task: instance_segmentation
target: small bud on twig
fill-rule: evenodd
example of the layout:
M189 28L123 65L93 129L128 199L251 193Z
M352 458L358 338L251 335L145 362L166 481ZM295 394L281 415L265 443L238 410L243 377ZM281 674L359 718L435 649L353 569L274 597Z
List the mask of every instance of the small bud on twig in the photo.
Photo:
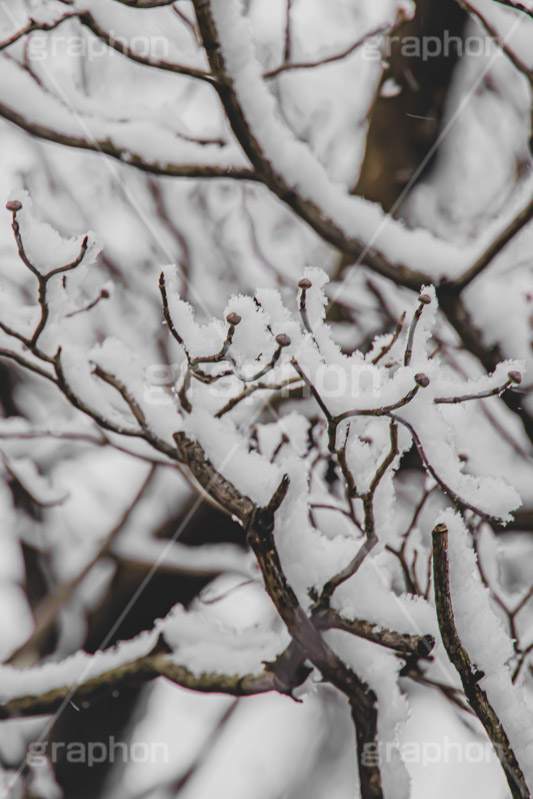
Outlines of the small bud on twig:
M312 287L312 283L309 278L302 278L298 283L299 288L303 289L301 290L306 290Z
M285 334L281 333L283 334L278 334L275 339L279 346L282 347L286 347L290 345L291 341L289 337Z
M6 209L14 213L21 210L22 208L22 204L20 201L14 200L6 203Z
M421 294L418 299L419 299L419 302L425 305L427 305L431 303L431 298L429 295L425 294Z
M232 312L227 315L226 320L230 325L234 326L238 325L241 321L241 316L234 312Z
M428 386L430 382L430 380L427 375L426 375L422 373L417 373L414 377L415 382L421 387L424 388Z
M508 377L512 382L516 384L520 384L522 381L522 375L517 371L512 371L508 372Z

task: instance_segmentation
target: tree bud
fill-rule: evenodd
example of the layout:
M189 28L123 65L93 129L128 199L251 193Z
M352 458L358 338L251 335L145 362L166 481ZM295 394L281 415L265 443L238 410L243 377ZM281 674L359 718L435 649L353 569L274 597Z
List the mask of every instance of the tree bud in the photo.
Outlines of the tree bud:
M422 373L417 373L414 378L415 381L419 386L424 388L428 386L430 382L430 380L427 375L426 375Z

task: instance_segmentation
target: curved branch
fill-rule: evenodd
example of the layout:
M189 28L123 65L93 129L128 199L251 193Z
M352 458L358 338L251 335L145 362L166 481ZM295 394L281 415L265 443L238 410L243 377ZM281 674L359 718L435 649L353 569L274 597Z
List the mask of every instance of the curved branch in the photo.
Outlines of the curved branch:
M260 177L251 169L243 167L201 164L192 164L162 163L156 160L148 161L138 154L130 152L127 148L114 144L109 138L90 140L81 136L76 136L59 131L42 124L30 121L22 114L0 101L0 116L35 137L70 147L100 153L148 173L163 176L202 179L226 179L259 181Z
M35 31L50 31L61 25L65 21L78 16L78 12L67 12L57 19L49 23L43 22L38 22L32 19L23 27L4 40L0 42L0 51L5 49L27 35Z
M114 37L107 31L99 25L90 12L84 12L79 15L80 22L98 38L110 48L118 52L125 57L141 65L157 69L187 76L199 79L208 83L213 83L214 79L210 73L203 70L159 59L144 56L138 53L125 42Z
M346 58L374 37L385 34L391 30L388 25L382 25L370 31L360 38L347 48L335 54L311 61L303 62L294 62L286 61L277 67L266 72L262 75L266 79L271 79L285 72L290 71L315 68L321 66L337 62Z
M114 1L135 9L148 9L172 5L179 0L116 0Z
M522 3L515 0L492 0L495 2L506 7L523 13L530 18L533 19L533 10L529 8Z
M429 473L438 484L446 495L459 505L472 511L486 521L494 521L501 525L505 524L503 520L491 516L481 509L475 506L463 499L452 489L447 484L439 475L429 460L426 454L421 441L416 431L412 425L404 419L391 413L390 418L407 428L411 434L417 451L424 466Z

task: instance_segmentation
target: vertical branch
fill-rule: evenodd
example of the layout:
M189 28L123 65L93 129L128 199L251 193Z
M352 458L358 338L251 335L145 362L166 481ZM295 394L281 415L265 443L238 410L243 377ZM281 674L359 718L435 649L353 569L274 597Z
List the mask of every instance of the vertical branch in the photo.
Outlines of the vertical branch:
M419 297L419 304L416 310L408 332L408 338L404 358L404 365L407 366L410 364L413 350L414 336L425 305L430 304L432 299L426 294L421 294Z
M288 64L290 62L292 53L292 41L291 18L291 12L292 0L287 0L286 12L285 27L284 57L283 58L284 64Z
M78 256L70 263L52 270L46 274L42 274L31 261L25 250L17 217L17 213L22 209L22 204L18 201L11 201L6 204L6 208L13 214L12 225L19 256L28 269L34 274L38 282L38 300L41 311L40 319L33 333L28 345L33 351L37 346L38 340L46 325L50 311L47 296L47 290L50 279L59 274L75 269L82 261L88 249L88 237L84 236Z
M479 681L484 675L475 667L460 640L455 624L449 581L449 566L447 554L448 546L448 530L444 524L438 524L433 531L433 567L436 608L440 632L448 657L459 673L468 702L482 723L493 745L504 771L513 799L529 799L530 794L522 772L504 729L485 692L479 685Z
M343 583L354 575L369 554L374 548L378 542L375 530L374 507L374 497L378 486L386 471L392 464L398 453L398 428L396 422L390 421L390 449L382 462L378 467L373 478L368 492L358 497L363 501L364 519L364 531L366 539L350 563L341 571L330 579L325 585L317 605L319 608L327 607L335 590Z
M288 489L288 478L285 476L267 508L256 509L250 520L247 539L257 558L267 590L278 612L297 645L305 652L312 663L321 673L324 679L330 682L347 696L355 726L361 795L363 799L383 799L380 770L377 764L368 764L363 756L369 744L375 746L377 739L377 719L376 696L369 688L334 652L323 639L312 621L300 604L284 573L273 536L275 512L283 500Z

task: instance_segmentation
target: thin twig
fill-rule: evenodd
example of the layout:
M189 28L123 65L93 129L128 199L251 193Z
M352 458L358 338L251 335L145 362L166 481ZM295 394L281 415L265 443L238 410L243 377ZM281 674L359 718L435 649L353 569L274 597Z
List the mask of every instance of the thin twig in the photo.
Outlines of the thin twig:
M51 22L37 22L36 20L32 19L22 28L17 31L7 38L0 42L0 51L3 50L16 42L23 37L28 35L35 31L50 31L61 25L64 21L74 18L79 17L79 12L67 12L57 19Z
M501 233L500 232L473 265L469 268L458 278L450 282L450 286L457 291L461 291L467 287L472 281L484 272L494 259L515 236L530 222L533 217L533 199L531 199L519 212Z
M370 40L378 36L386 34L390 30L390 26L384 26L382 25L370 31L340 52L311 61L293 62L289 62L286 50L284 63L275 68L264 73L264 79L271 79L285 72L290 71L315 68L337 62L346 58L360 48Z

